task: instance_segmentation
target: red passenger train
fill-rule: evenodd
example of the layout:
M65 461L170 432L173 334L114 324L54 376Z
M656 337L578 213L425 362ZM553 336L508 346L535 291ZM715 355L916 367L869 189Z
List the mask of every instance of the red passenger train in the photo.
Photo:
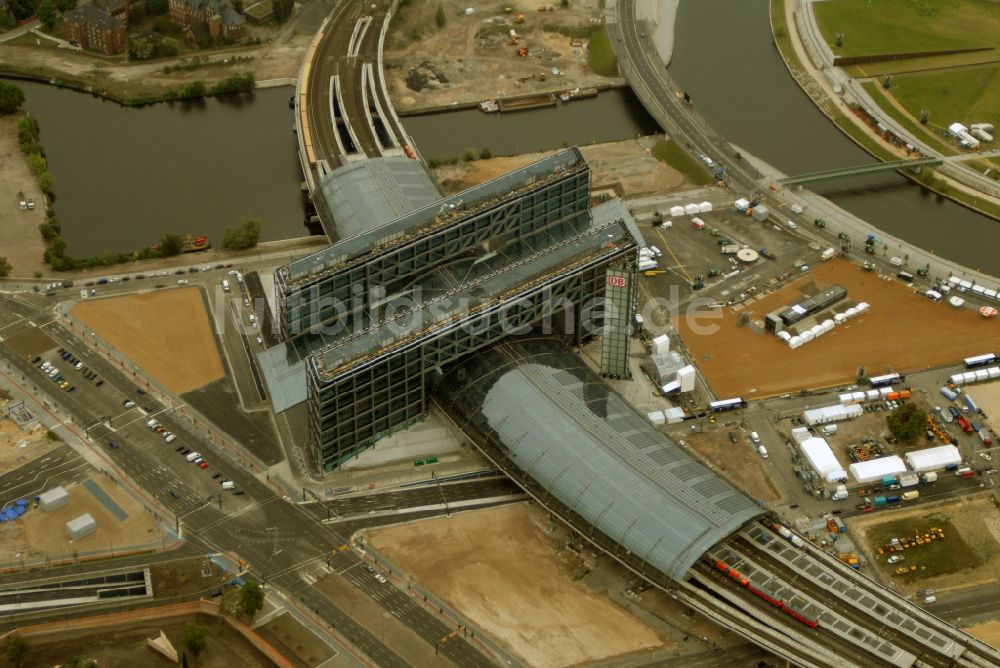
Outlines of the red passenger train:
M811 615L796 610L783 600L775 599L758 588L745 576L721 560L714 560L714 568L734 581L737 585L746 589L797 620L811 628L817 628L819 621Z

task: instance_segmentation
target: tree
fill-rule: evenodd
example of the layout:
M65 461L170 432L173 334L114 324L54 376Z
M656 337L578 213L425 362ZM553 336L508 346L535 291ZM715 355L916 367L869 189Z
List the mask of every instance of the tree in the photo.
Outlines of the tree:
M53 175L45 170L39 176L39 186L42 190L44 192L50 196L53 196L54 179Z
M147 14L152 15L162 15L167 13L168 9L168 0L145 0L145 9Z
M183 241L178 235L172 234L167 234L162 237L159 243L159 252L161 257L170 257L180 254L183 248Z
M904 441L911 442L926 431L927 417L925 412L919 409L912 403L905 403L891 412L886 419L889 430L896 438Z
M260 585L253 582L244 585L240 590L239 607L236 616L245 621L250 621L263 607L265 595Z
M196 80L180 88L179 98L200 98L205 96L207 92L206 86L202 80Z
M37 176L45 172L47 167L47 162L44 157L36 153L32 153L27 156L28 165Z
M463 153L463 161L470 162L476 160L477 156L477 153L474 148L466 148Z
M35 0L11 0L10 5L11 10L15 18L19 21L26 19L34 15L36 7Z
M189 651L196 657L204 650L207 644L207 637L208 627L203 625L199 625L193 622L188 622L184 627L183 641L185 648Z
M13 668L19 668L25 663L29 648L26 641L20 635L15 633L8 637L5 650L7 663ZM0 258L0 269L5 263L9 269L9 263L7 263L6 258ZM1 275L6 276L6 274Z
M262 225L262 220L253 216L247 215L242 218L239 227L233 228L226 228L223 235L223 247L240 250L251 248L256 246L260 236Z
M56 0L56 6L60 13L64 13L71 10L76 8L77 4L77 0ZM135 8L132 8L133 13Z
M480 151L479 158L484 160L492 158L492 153L490 149L485 147Z
M438 6L435 15L435 21L438 28L443 28L446 24L447 19L443 7Z
M98 668L98 663L93 659L85 656L75 655L70 657L62 664L61 668Z
M54 4L51 0L42 0L37 13L40 21L46 31L52 31L55 25L57 18L57 16Z
M25 98L23 91L21 88L11 83L0 81L0 114L11 114L17 111L23 103Z
M294 0L272 0L272 4L274 19L277 23L282 23L291 15Z

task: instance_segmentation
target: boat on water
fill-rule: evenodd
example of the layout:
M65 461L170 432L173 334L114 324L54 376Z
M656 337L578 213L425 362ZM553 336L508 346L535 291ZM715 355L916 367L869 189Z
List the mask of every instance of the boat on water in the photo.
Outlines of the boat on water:
M597 96L598 92L596 88L577 88L565 91L559 94L559 99L565 103L575 99L583 99Z

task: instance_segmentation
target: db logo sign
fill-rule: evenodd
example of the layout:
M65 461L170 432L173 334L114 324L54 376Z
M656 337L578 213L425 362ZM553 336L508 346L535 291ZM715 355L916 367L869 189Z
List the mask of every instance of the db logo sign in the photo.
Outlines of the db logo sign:
M624 288L626 285L626 278L622 276L608 276L608 285L614 287L619 287Z

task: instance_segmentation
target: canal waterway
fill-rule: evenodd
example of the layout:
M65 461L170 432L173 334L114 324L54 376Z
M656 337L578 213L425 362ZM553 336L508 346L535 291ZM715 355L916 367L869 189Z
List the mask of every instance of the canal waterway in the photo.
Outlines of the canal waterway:
M249 213L263 220L262 240L275 240L309 235L303 223L304 204L299 185L302 179L292 130L294 118L287 104L289 88L263 89L247 97L209 98L201 101L164 103L142 108L129 108L83 93L30 82L17 82L26 93L25 110L37 117L51 172L55 178L56 210L69 253L76 258L111 252L127 252L152 244L167 233L207 235L214 244L221 244L223 228L237 225L242 216Z
M823 115L789 75L770 33L769 0L684 0L679 4L670 74L681 87L688 91L701 114L727 139L790 175L871 163L876 160L846 137ZM923 190L897 174L889 173L816 184L812 189L893 236L965 265L1000 277L1000 223Z
M557 149L564 146L618 141L661 132L658 124L645 110L629 88L603 90L598 96L531 110L486 114L475 108L427 115L405 117L401 120L425 159L460 157L468 147L477 151L488 147L493 155L502 156Z

